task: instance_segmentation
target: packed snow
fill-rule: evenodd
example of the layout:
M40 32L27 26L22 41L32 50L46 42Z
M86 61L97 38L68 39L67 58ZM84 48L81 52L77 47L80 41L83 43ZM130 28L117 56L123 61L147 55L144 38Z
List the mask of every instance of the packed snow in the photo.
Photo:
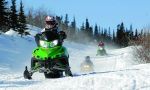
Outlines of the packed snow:
M27 80L23 78L23 72L25 68L26 65L30 67L30 60L32 52L32 51L36 46L34 39L34 35L42 29L29 25L28 26L28 31L30 31L31 35L22 37L12 30L0 35L0 90L150 90L150 65L148 64L143 64L137 65L135 61L136 60L133 55L133 50L132 46L120 49L114 49L107 47L106 50L108 54L109 55L103 56L96 56L96 54L97 46L93 44L94 45L85 45L67 41L67 39L64 43L64 45L68 50L70 58L69 60L71 68L72 73L73 71L74 77L66 77L55 79L45 79L44 75L38 72L33 75L33 79L31 80ZM94 64L94 72L90 72L84 73L80 71L80 65L84 60L86 56L90 56L92 61Z

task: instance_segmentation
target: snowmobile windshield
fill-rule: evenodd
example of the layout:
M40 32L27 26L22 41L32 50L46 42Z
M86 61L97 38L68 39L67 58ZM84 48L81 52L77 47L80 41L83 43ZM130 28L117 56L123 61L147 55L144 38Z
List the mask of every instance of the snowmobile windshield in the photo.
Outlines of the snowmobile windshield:
M52 31L50 30L46 30L42 35L41 39L44 40L48 41L52 41L58 39L59 39L59 33L58 35L57 31L53 30Z

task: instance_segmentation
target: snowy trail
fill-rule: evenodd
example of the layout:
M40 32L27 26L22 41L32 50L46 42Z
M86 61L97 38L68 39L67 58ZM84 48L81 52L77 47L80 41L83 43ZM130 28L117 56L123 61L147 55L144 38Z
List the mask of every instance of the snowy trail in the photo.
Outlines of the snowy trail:
M65 47L67 47L70 57L69 61L70 61L71 70L74 74L74 77L66 77L55 79L45 79L44 75L40 73L35 73L32 80L26 80L23 78L23 74L24 68L26 65L30 65L30 63L31 53L35 46L36 46L34 40L32 36L21 38L11 32L7 35L0 35L0 86L0 90L150 90L150 64L136 65L134 63L134 58L132 55L133 52L132 47L130 47L119 49L112 49L106 48L107 53L108 51L108 56L98 56L100 57L95 56L96 54L96 46L84 45L66 41L64 43ZM90 56L92 61L94 64L94 72L84 73L80 71L80 64L84 61L85 57L86 56ZM30 30L33 30L31 34L35 34L37 28L35 27L30 28Z
M13 73L9 78L6 76L5 75L6 79L2 80L0 80L0 90L2 89L3 90L30 90L34 89L39 90L50 90L48 89L55 90L94 90L116 90L149 90L150 88L149 86L150 82L150 78L146 78L148 77L150 77L150 72L144 69L132 68L133 69L128 69L113 71L102 72L98 72L87 74L85 74L73 77L67 77L56 79L46 79L42 77L37 77L32 79L34 80L26 80L22 77L18 75L19 74L13 76ZM143 72L145 73L140 73ZM139 75L134 75L137 74ZM37 76L39 76L38 74ZM146 79L146 82L145 80Z

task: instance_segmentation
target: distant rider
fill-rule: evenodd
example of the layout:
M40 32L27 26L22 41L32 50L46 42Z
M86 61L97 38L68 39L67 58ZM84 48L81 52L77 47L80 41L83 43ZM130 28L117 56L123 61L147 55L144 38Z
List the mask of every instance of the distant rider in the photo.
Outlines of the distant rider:
M99 55L106 55L106 51L104 47L104 42L100 41L98 45L98 48L96 56Z
M98 45L100 47L104 48L104 42L100 41Z
M85 60L81 65L81 66L84 65L88 64L89 65L92 67L94 66L92 60L91 62L90 56L86 56L85 59Z

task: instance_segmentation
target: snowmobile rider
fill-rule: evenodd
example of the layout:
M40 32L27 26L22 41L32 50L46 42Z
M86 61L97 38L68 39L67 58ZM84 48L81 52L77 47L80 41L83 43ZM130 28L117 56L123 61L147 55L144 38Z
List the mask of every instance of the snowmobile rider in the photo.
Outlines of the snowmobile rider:
M94 67L93 63L90 59L90 56L86 56L84 61L83 61L80 66L81 70L80 68L81 72L93 72L94 71Z
M85 61L87 63L91 65L89 66L94 66L92 60L91 62L90 56L86 56Z
M98 45L100 47L104 48L104 42L100 41Z
M55 17L51 16L47 16L45 20L45 28L39 33L35 35L35 40L38 47L39 45L39 41L40 39L43 35L47 37L46 38L49 40L47 41L51 41L57 39L59 40L59 44L57 45L62 45L64 38L65 40L67 36L65 32L64 31L60 31L58 28L58 23L56 21Z
M91 66L92 68L94 66L92 60L91 62L90 56L86 56L85 59L85 60L81 65L81 66L85 64L87 64Z
M98 45L98 48L96 56L99 55L106 55L106 51L104 47L104 42L100 41Z
M38 47L39 45L39 40L42 38L44 37L42 36L47 37L45 38L49 41L56 40L58 40L58 45L60 45L61 46L63 42L64 38L65 40L67 36L65 32L64 31L60 31L58 28L58 24L55 18L56 17L51 16L47 16L45 19L45 28L39 33L35 35L35 40ZM68 59L66 64L69 66L69 62ZM72 72L71 75L69 76L72 76Z

